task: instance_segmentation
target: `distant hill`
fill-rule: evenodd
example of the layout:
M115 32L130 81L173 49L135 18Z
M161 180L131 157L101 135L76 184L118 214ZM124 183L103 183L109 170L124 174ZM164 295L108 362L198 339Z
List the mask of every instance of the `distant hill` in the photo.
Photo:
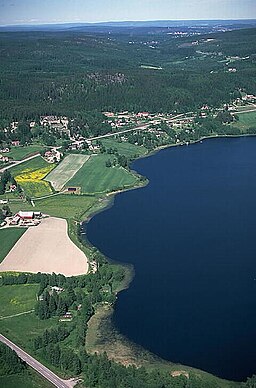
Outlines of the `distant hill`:
M139 28L170 28L185 27L189 28L194 27L200 27L206 30L217 28L239 29L244 28L256 27L256 19L242 19L240 20L166 20L144 21L119 21L95 23L70 23L52 24L30 25L18 25L0 26L0 31L10 32L13 31L63 31L67 30L86 31L93 31L98 32L102 29L114 28L116 29L120 28L124 29Z

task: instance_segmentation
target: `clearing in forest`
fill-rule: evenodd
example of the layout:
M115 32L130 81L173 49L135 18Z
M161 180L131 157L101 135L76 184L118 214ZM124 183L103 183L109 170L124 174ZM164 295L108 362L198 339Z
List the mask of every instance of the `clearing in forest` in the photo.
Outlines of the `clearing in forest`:
M49 174L47 176L45 179L46 181L50 182L56 191L60 191L64 186L77 172L84 164L88 160L90 156L86 155L75 154L71 154L67 156L66 156L62 162Z

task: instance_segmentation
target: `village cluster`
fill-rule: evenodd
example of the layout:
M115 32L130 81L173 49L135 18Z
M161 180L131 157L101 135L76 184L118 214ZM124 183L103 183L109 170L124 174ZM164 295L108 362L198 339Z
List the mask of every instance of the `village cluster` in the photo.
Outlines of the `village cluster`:
M105 121L112 129L113 134L120 133L120 140L123 142L128 141L128 135L129 131L143 130L146 133L153 134L158 138L163 138L167 135L165 131L160 127L164 125L179 131L187 131L188 127L195 122L196 117L206 118L210 114L217 116L218 112L224 109L230 111L235 111L237 107L253 105L255 108L256 100L256 96L251 94L247 94L241 91L241 97L236 99L227 106L213 110L208 105L203 105L198 112L189 112L185 114L171 113L130 112L126 111L116 113L107 111L103 113L105 117ZM47 116L41 116L39 122L31 121L29 125L31 129L38 125L46 129L57 131L61 134L64 133L69 143L67 148L71 151L79 151L85 149L93 153L100 153L100 146L96 140L106 137L105 135L88 138L83 137L79 132L72 135L68 125L71 121L65 116L56 116L51 115ZM49 147L42 155L48 163L53 163L61 161L62 154L58 149L62 147ZM14 160L8 156L12 147L16 147L20 146L20 140L12 140L9 145L0 149L0 163L8 163ZM9 129L13 134L18 127L19 122L15 121L10 123ZM230 61L235 59L230 57ZM238 58L241 60L247 58ZM233 71L231 67L230 71Z

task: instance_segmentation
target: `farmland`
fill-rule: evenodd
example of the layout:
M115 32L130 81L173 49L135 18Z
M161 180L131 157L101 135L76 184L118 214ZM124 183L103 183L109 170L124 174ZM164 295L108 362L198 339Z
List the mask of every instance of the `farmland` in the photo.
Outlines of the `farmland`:
M142 146L137 146L133 144L126 142L121 142L111 139L103 139L101 142L106 149L116 149L120 155L124 155L128 158L133 158L144 155L148 152L146 148Z
M47 320L39 320L35 314L31 313L22 315L8 319L0 320L0 329L1 333L9 338L18 345L28 350L33 350L33 340L36 336L40 334L46 329L50 328L55 324L57 320L56 318ZM34 302L33 307L36 306ZM24 287L23 285L20 287ZM3 286L3 288L7 286ZM23 334L26 333L26 335Z
M23 234L25 231L25 229L11 228L7 228L9 229L1 229L0 232L1 247L0 254L0 262L2 261L15 244Z
M15 160L21 160L36 153L41 151L44 148L40 145L29 145L31 146L16 147L12 147L9 153L8 154L9 157Z
M49 217L42 220L39 226L35 228L29 228L6 257L0 265L0 271L4 272L8 272L12 271L16 272L51 273L60 273L66 276L76 276L88 273L88 263L85 255L70 239L67 232L67 221L63 219L53 217Z
M89 156L85 155L69 154L71 155L66 156L64 160L60 163L54 171L49 174L45 180L46 180L51 183L54 188L56 191L60 191L64 186L76 173L84 164L89 158Z
M110 159L110 155L102 154L95 156L91 157L89 161L85 164L83 166L68 183L71 186L81 186L82 193L91 194L104 193L111 192L115 190L122 189L135 185L138 179L135 175L121 167L106 167L106 161Z
M36 301L36 296L38 289L38 285L28 284L26 285L12 285L4 286L0 287L0 297L1 301L0 312L0 319L4 317L21 313L34 309Z
M27 210L40 211L46 214L50 214L52 216L64 218L69 219L73 218L78 219L95 204L97 200L95 197L87 196L81 196L60 194L55 196L40 200L35 200L35 207L31 207L33 206L27 202L26 203L22 203L22 210L25 211ZM10 206L13 213L18 212L21 208L21 204L11 202Z
M23 170L23 172L15 177L17 183L21 185L26 194L27 195L31 197L37 197L47 195L52 193L52 191L51 187L48 182L44 181L43 180L43 179L50 171L54 169L55 165L54 164L50 164L45 167L40 169L34 170L27 169Z
M10 170L11 174L14 176L16 176L24 172L25 171L35 171L35 170L47 167L49 165L42 157L38 156L23 163L16 166L11 167Z
M239 121L235 123L235 126L240 128L241 130L245 130L251 128L256 128L256 112L255 110L247 113L242 113L238 114L239 120Z

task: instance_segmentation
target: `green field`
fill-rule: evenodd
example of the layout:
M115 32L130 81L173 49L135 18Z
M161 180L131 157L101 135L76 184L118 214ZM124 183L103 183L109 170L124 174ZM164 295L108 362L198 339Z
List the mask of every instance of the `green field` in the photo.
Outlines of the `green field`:
M35 171L35 170L47 167L49 165L42 157L38 156L38 157L32 159L18 165L11 168L10 167L10 172L14 177L24 172L25 171Z
M5 257L19 239L23 234L25 231L25 229L13 228L9 228L7 229L0 229L0 239L1 243L0 256L0 262L2 262Z
M115 190L121 189L135 185L138 180L136 176L131 173L123 168L119 167L112 167L108 168L105 164L108 159L113 158L113 156L106 154L100 154L90 158L68 183L69 186L80 186L82 193L94 194L111 192Z
M8 285L0 287L0 298L1 302L0 309L0 318L5 317L16 314L22 313L34 309L36 301L36 297L38 289L38 285L30 284L24 285Z
M244 130L252 127L256 128L256 111L252 111L252 112L238 114L239 120L240 121L235 122L234 125L242 130Z
M53 193L53 189L52 191L50 184L47 182L43 181L37 182L39 181L36 181L32 182L25 182L21 184L22 188L27 196L31 198L38 197L42 197Z
M28 146L12 147L10 151L7 155L11 158L15 160L21 160L36 153L41 151L43 148L43 146L39 145L32 145Z
M70 155L66 156L62 162L45 178L46 181L51 182L52 185L56 191L60 191L64 186L76 173L84 164L88 159L89 157L88 155L70 154Z
M54 386L51 384L46 380L30 368L23 373L13 375L5 376L0 376L0 387L7 388L51 388Z
M53 318L46 320L42 320L38 319L34 313L23 315L13 317L8 319L0 320L0 332L5 336L11 339L16 345L20 346L28 351L33 350L33 340L45 330L55 326L58 319L57 318Z
M120 155L124 155L128 158L132 158L140 156L146 155L148 151L145 147L141 146L137 146L128 142L119 142L113 139L105 139L101 141L107 150L108 149L112 148L113 149L117 149L117 150Z
M9 205L13 213L14 213L20 210L25 211L29 210L32 211L40 211L44 213L49 215L68 219L73 218L78 219L94 205L97 201L96 197L85 196L69 195L62 194L39 200L35 200L35 207L26 202L21 204L10 202Z

